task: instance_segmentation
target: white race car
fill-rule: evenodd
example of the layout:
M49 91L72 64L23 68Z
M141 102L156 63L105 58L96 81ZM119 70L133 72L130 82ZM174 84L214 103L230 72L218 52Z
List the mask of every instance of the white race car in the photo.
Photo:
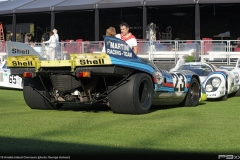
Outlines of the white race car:
M204 62L187 62L186 64L184 59L180 59L175 67L169 71L190 70L198 74L200 78L202 86L203 86L206 91L206 94L208 99L215 98L220 98L224 100L227 99L228 95L231 94L238 95L239 93L239 89L240 83L239 79L240 71L240 59L238 59L238 60L235 67L227 67L223 66L219 68L214 65L210 63Z
M0 61L0 87L3 88L8 88L19 89L23 89L22 80L22 78L16 75L11 75L10 71L11 70L6 67L6 62L4 59L1 63Z

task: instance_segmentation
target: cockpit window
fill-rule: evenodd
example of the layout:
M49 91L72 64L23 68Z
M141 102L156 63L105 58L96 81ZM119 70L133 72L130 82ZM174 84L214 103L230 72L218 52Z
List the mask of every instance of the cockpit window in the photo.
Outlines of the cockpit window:
M189 70L194 72L200 76L206 76L213 71L212 70L209 66L208 66L204 64L200 64L202 65L183 65L179 67L179 70Z

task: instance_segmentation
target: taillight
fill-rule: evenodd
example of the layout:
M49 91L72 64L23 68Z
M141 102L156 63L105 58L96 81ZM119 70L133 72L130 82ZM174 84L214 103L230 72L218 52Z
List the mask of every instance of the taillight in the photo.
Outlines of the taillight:
M33 73L31 72L24 72L23 75L24 78L32 78L33 77Z
M152 76L153 82L156 83L157 81L156 77Z
M80 72L78 73L78 77L84 78L88 78L91 77L91 73L87 71L85 72Z

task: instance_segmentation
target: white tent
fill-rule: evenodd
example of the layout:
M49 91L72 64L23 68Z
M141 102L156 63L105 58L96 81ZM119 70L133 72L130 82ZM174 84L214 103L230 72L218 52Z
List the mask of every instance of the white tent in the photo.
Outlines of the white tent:
M146 7L150 6L173 5L195 5L195 39L200 39L200 17L199 4L207 4L236 3L240 3L240 0L120 0L122 1L116 0L9 0L7 1L0 1L0 15L12 14L13 34L15 30L14 28L16 24L16 14L22 13L45 12L51 12L51 28L55 28L54 27L55 12L59 11L80 10L95 9L95 40L98 40L99 28L99 13L98 9L111 8L139 7L139 6L143 8L143 37L146 37L145 29L146 31L147 21L146 19L147 11Z

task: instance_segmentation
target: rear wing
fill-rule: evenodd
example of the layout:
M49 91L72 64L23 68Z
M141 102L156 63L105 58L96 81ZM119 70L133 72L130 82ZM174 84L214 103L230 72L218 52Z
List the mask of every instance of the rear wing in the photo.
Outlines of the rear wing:
M186 62L184 58L180 58L177 62L177 63L174 68L170 69L170 72L177 71L180 66L184 64L186 63L184 62Z
M218 67L221 69L226 69L224 70L230 71L234 69L236 67L223 66Z

